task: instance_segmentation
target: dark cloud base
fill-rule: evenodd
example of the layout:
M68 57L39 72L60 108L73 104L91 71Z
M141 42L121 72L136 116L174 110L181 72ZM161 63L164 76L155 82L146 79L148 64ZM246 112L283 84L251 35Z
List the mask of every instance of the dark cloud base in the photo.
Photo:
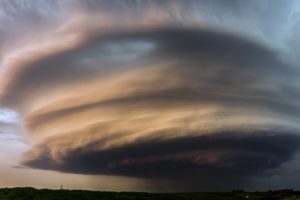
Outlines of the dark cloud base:
M50 149L45 147L37 159L26 162L22 164L35 168L53 170L70 173L93 174L121 175L155 179L161 179L166 178L170 180L177 180L180 182L187 180L192 183L205 183L209 185L212 181L225 184L222 188L227 184L239 186L242 180L252 176L264 176L265 171L279 166L283 163L291 159L299 148L300 142L300 137L294 134L284 133L259 131L254 133L235 133L231 132L212 134L204 136L190 137L164 140L158 139L149 140L144 142L140 141L135 143L105 150L91 150L98 144L96 142L80 148L72 150L63 154L61 158L63 162L54 160L51 156ZM204 160L196 162L196 158L202 155L206 156ZM210 163L205 160L210 157L216 157L215 161ZM220 156L216 156L215 152L223 152ZM183 154L183 156L171 157L179 154Z

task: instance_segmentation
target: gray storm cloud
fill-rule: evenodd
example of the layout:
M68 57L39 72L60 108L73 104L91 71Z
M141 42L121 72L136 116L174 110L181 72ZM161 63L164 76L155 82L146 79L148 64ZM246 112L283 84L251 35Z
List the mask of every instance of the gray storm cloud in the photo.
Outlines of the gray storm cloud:
M222 171L221 182L229 178L226 174L237 178L232 180L238 185L249 176L262 175L265 170L277 167L295 154L298 148L298 120L296 116L299 108L295 102L298 100L297 86L292 84L299 74L278 60L275 53L260 46L233 36L209 31L176 29L167 29L127 33L97 37L73 50L31 63L26 71L18 73L18 79L9 87L8 91L21 90L17 94L13 92L12 97L7 93L8 102L29 98L28 102L35 102L39 95L45 96L50 90L46 89L52 85L54 90L62 84L66 87L58 100L55 95L50 103L40 104L25 115L24 126L35 142L31 150L24 154L22 164L36 168L49 169L65 172L88 174L108 174L134 176L146 178L169 178L178 180L190 178L193 183L195 177L215 178L216 171ZM138 58L124 58L136 61L129 63L133 66L126 66L126 61L118 62L113 54L127 54L129 50L136 51ZM83 66L77 66L87 58L86 51L90 54L100 54L87 61L100 66ZM101 53L110 55L112 64L103 62L109 69L101 66L102 62ZM39 82L39 91L35 96L34 89ZM177 175L178 170L183 172L183 177ZM60 65L68 65L63 70ZM288 147L281 144L284 140ZM117 48L116 52L108 48Z
M275 19L267 19L258 25L257 31L253 31L244 37L242 28L238 27L235 31L227 31L239 23L229 11L235 7L245 11L250 17L249 27L253 28L253 23L265 13L267 3L231 1L229 8L221 2L209 1L187 1L187 3L164 1L152 3L145 1L141 5L131 0L126 6L122 3L117 4L99 1L97 6L87 3L52 5L59 8L59 17L47 22L49 15L41 19L57 28L49 31L41 23L40 34L36 33L12 47L3 47L2 66L0 76L0 98L2 107L14 109L20 113L24 132L31 145L28 151L23 153L20 164L31 168L52 170L70 173L116 175L139 177L153 180L164 179L174 181L174 189L192 190L207 189L230 189L238 187L246 187L249 179L253 177L265 177L270 170L277 169L285 163L294 159L300 147L299 118L299 70L295 63L293 51L286 48L284 40L294 41L282 31L269 40L264 24L277 30L273 25ZM289 19L290 13L297 13L285 2L284 6L274 5L284 19ZM199 5L216 10L225 10L220 14L206 14ZM65 21L57 20L64 15L71 16ZM254 3L260 10L252 14ZM34 22L37 14L31 13ZM62 10L67 6L71 11ZM290 36L296 32L289 30ZM267 46L274 40L276 44ZM139 20L131 16L140 16ZM33 40L39 35L39 41ZM240 20L247 19L243 15ZM283 15L289 10L288 16ZM190 9L190 15L185 13ZM107 7L109 11L102 11ZM122 22L120 17L125 16Z

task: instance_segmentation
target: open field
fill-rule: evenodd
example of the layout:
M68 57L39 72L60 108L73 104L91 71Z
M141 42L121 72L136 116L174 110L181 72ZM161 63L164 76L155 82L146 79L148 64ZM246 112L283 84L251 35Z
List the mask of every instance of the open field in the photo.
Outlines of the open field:
M0 190L0 200L95 200L97 199L104 200L168 200L233 200L247 199L264 200L293 200L300 199L300 192L290 190L286 190L265 192L250 192L252 193L237 191L238 192L218 193L180 193L158 194L148 193L126 192L100 192L92 191L70 190L55 190L27 188L4 188Z

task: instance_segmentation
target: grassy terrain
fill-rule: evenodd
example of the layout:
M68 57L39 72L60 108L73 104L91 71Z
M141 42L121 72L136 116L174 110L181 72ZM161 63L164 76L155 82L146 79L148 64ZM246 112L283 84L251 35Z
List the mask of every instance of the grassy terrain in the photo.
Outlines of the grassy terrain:
M98 192L92 191L70 190L53 190L43 189L39 190L32 188L4 188L0 190L0 200L94 200L98 199L103 200L166 200L238 200L242 199L265 200L276 200L280 199L287 200L300 200L300 192L290 191L292 190L286 190L266 192L254 192L250 193L242 192L214 193L188 193L158 194L146 193L124 192Z

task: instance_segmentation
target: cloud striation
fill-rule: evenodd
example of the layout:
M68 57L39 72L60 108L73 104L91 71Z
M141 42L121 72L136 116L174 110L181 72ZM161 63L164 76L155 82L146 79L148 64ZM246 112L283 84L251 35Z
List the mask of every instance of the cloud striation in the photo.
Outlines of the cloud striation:
M173 190L195 191L200 190L223 190L246 186L252 177L265 177L272 170L293 159L300 147L299 120L299 85L297 80L300 74L298 69L281 58L278 52L255 40L209 28L165 24L168 18L164 15L159 16L158 25L143 21L136 25L128 23L124 26L111 26L101 25L81 31L82 21L86 21L87 16L83 15L47 34L37 46L34 42L27 48L5 54L0 81L1 87L0 99L2 106L17 110L21 114L24 131L31 144L29 150L22 154L21 165L33 168L80 174L133 176L153 180L170 180ZM100 16L110 23L112 19Z

